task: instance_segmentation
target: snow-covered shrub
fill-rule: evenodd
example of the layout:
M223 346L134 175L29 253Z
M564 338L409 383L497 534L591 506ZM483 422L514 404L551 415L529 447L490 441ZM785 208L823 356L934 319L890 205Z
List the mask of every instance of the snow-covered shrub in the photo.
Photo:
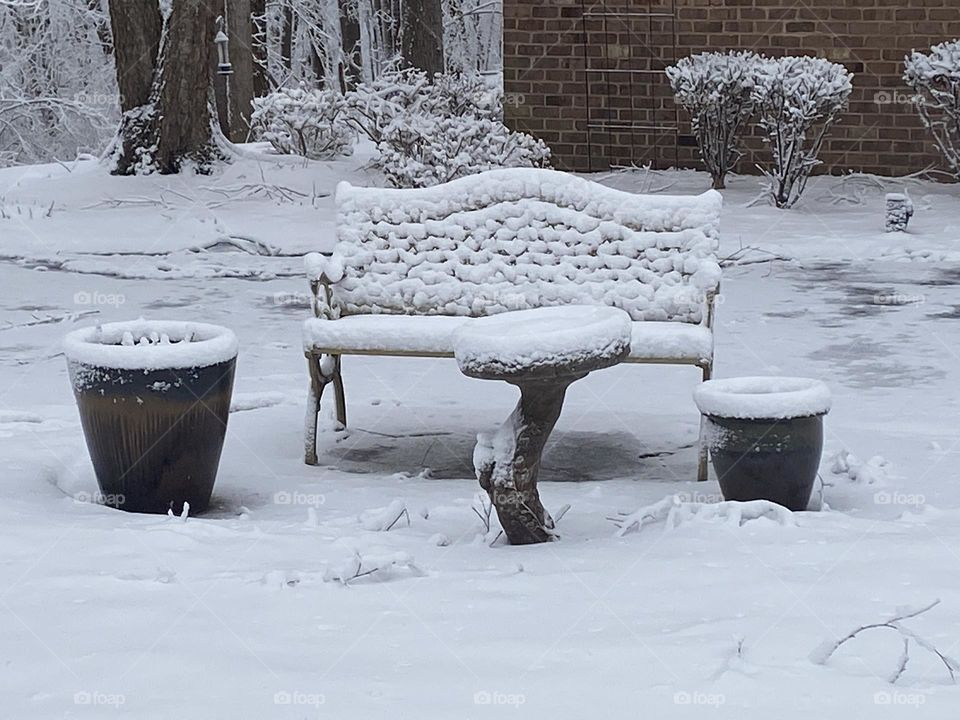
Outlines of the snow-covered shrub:
M430 80L426 73L415 69L405 69L385 73L375 80L361 83L355 90L347 93L346 99L350 121L362 133L376 143L381 140L384 129L398 115L414 107L420 99L429 92Z
M347 121L346 102L342 95L334 91L313 90L302 88L282 88L266 96L255 99L251 122L255 130L263 140L268 141L278 153L299 155L312 159L327 159L352 153L356 134Z
M812 171L820 162L818 156L824 140L842 112L846 109L852 88L852 75L842 65L813 57L786 57L765 60L760 64L755 92L758 122L772 153L772 161L768 167L759 167L769 182L769 193L776 206L782 208L792 207L802 194Z
M468 116L444 117L408 112L396 117L385 130L378 146L380 155L377 164L390 182L397 187L428 187L464 176L502 167L547 167L551 151L543 142L528 135L511 131L498 120Z
M904 80L915 92L914 102L923 122L933 136L936 144L954 175L960 178L960 39L931 47L928 53L915 51L906 57Z
M551 153L545 144L526 134L512 132L501 122L502 102L499 93L490 89L481 79L451 74L438 74L431 80L425 72L414 69L389 72L373 82L362 84L346 98L350 120L354 127L377 144L379 155L375 162L392 184L399 187L426 187L485 170L503 167L545 167Z
M346 97L351 121L357 129L376 143L380 142L386 129L396 117L405 113L444 117L471 115L480 118L499 119L502 115L502 107L499 96L491 92L481 80L459 75L439 74L431 80L427 73L416 69L404 69L386 73L374 81L362 83Z
M702 159L713 180L713 188L724 189L726 174L733 169L742 154L738 148L740 130L753 114L756 99L755 86L761 58L753 52L707 52L684 58L666 70L677 104L690 113L693 133L697 139Z

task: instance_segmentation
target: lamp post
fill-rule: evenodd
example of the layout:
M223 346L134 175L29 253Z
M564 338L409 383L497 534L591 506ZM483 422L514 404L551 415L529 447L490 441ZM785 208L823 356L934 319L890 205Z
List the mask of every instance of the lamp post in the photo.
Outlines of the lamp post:
M220 113L222 130L226 136L230 138L231 120L230 77L234 72L229 57L229 38L225 29L226 25L224 17L220 15L216 20L217 31L214 40L217 50L217 74L222 80L222 98L218 98L218 102L222 102L224 108Z

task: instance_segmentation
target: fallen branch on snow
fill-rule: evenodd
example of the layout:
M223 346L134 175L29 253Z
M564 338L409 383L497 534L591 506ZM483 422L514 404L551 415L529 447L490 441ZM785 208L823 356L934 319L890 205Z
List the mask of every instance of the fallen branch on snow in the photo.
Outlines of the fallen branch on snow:
M405 552L376 556L369 555L365 557L358 553L344 562L326 569L323 578L325 582L337 581L346 586L356 580L379 573L386 573L394 569L405 569L410 571L415 575L423 575L423 571L415 565L413 558Z
M841 639L834 641L825 641L811 653L810 658L815 664L824 665L840 647L867 630L884 628L893 630L899 633L904 643L897 667L888 679L892 685L904 674L909 660L909 644L911 640L924 649L938 657L949 673L952 681L956 683L956 674L960 669L960 662L938 650L934 645L901 624L905 620L911 619L929 611L940 604L940 598L925 606L918 608L901 608L888 620L861 626L850 632Z

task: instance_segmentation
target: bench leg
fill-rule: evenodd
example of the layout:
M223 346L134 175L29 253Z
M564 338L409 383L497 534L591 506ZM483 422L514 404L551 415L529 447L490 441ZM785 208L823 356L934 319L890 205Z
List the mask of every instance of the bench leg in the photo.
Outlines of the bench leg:
M700 426L698 448L698 462L697 477L698 481L707 481L709 470L707 434L707 418L702 415L700 421ZM712 365L707 365L702 368L704 382L710 380L712 375Z
M706 434L707 420L705 416L701 416L698 451L698 461L697 480L701 482L708 480L709 465L708 460L708 451Z
M337 355L335 357L335 370L332 379L335 395L336 418L341 425L345 428L347 422L344 390L341 372L341 356Z
M328 381L321 373L319 365L320 361L319 357L307 354L307 358L310 383L307 401L304 438L305 448L304 463L310 465L318 465L316 446L317 427L321 396Z

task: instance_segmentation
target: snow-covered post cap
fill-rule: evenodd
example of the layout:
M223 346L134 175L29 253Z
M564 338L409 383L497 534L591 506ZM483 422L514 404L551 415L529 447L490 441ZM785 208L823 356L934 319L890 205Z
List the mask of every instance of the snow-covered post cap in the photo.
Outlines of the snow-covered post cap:
M886 203L885 228L886 232L906 232L908 223L914 212L914 205L908 196L904 193L888 193L885 197Z
M703 383L694 390L694 399L701 413L713 417L752 420L781 420L825 415L831 409L831 395L827 386L821 381L807 378L789 377L742 377L738 378L711 380Z
M318 282L323 284L340 282L344 275L344 268L342 260L336 255L328 256L318 253L313 252L305 255L304 260L306 273L310 282Z

